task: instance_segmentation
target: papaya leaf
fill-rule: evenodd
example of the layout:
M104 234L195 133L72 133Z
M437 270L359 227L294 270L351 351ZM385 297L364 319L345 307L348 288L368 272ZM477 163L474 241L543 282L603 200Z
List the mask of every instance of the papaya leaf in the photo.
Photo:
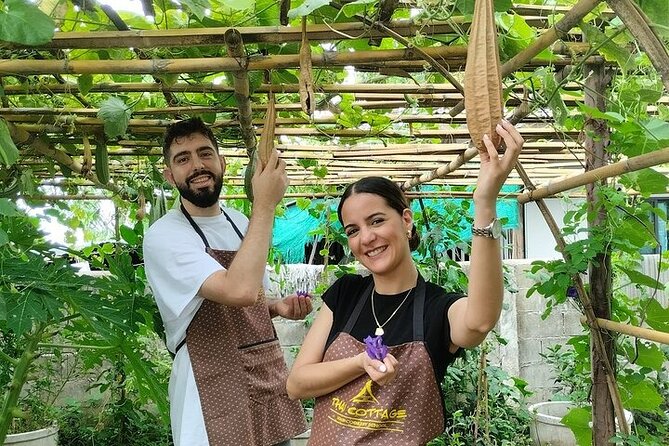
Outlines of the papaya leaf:
M36 6L25 0L4 0L4 9L0 9L0 40L17 43L25 45L39 45L47 43L53 39L56 26L53 20Z
M103 120L105 133L110 139L124 135L127 129L130 117L132 113L131 111L122 100L116 97L110 97L101 103L97 116Z
M6 123L3 119L0 119L0 160L4 165L8 167L12 165L17 161L19 156L19 152L10 135L9 129Z
M323 6L330 4L330 0L305 0L301 5L288 11L288 18L293 19L300 17L306 16L310 14L314 11Z

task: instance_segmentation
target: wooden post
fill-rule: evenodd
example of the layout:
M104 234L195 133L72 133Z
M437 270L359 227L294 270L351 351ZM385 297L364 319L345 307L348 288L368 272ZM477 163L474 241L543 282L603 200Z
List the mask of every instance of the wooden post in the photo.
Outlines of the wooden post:
M614 410L606 378L602 355L591 346L592 382L592 416L593 426L592 437L594 446L605 446L610 444L609 439L616 433ZM597 318L611 319L612 283L610 249L604 248L589 264L589 273L590 295L594 313ZM585 125L586 171L605 166L609 157L605 149L608 142L608 127L605 121L592 118L588 118ZM605 99L606 77L603 65L586 64L583 71L590 74L586 80L585 97L585 104L605 113L606 109ZM608 183L604 180L586 185L588 213L588 226L591 232L603 237L602 228L606 231L607 214L598 194L598 189ZM603 339L606 356L615 373L615 348L614 337L603 333ZM596 331L592 327L591 332Z
M226 31L225 35L225 39L228 55L236 60L239 65L240 69L232 72L235 91L234 96L238 106L238 117L244 143L251 157L251 151L256 147L257 142L252 123L252 111L250 97L250 90L247 67L248 67L248 60L243 43L241 34L236 30L231 28Z

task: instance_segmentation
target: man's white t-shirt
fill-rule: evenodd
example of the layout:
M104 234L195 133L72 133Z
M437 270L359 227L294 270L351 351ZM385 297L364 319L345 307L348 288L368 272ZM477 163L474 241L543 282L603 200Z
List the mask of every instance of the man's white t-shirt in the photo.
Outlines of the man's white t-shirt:
M180 209L172 209L148 229L144 238L143 253L147 278L156 301L164 324L168 349L173 352L185 337L189 325L204 299L197 294L204 281L213 273L224 268L206 252L204 242L192 227ZM199 397L187 348L185 344L178 352L174 360L169 386L170 415L175 446L209 446ZM193 217L213 249L237 251L242 241L222 212L216 217ZM226 208L225 211L243 235L248 227L248 219L238 211Z

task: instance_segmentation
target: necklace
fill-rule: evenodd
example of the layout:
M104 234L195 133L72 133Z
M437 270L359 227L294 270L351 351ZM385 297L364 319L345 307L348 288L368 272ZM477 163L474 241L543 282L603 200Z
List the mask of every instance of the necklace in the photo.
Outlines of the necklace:
M372 295L371 304L373 316L377 326L375 333L376 336L381 336L385 333L383 328L395 315L407 300L410 294L413 290L413 287L409 290L402 301L399 305L388 318L383 324L380 324L377 317L374 304L375 288L373 288Z

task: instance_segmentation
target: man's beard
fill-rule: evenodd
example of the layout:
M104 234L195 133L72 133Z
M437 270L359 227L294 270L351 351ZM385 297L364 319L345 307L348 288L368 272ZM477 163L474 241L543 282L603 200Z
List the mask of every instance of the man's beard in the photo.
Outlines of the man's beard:
M177 183L176 186L181 196L197 207L204 208L210 207L218 202L222 188L222 175L218 176L208 171L199 171L188 177L184 183ZM189 186L190 181L194 178L204 174L209 174L214 180L213 190L208 186L204 188L194 189Z

